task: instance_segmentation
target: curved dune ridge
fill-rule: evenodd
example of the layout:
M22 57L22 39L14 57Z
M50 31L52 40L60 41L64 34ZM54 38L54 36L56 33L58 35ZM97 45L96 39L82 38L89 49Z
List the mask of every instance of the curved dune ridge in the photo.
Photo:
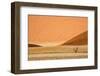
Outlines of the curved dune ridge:
M71 38L67 39L64 40L66 41L61 41L57 42L57 41L52 42L48 41L43 42L31 43L28 44L29 47L41 47L41 46L45 47L49 47L63 45L87 45L88 41L88 32L86 31L81 33L77 35L76 35Z
M43 42L31 43L28 44L29 47L41 47L39 46L47 47L58 46L64 43L66 41L60 41L58 42Z
M60 43L55 43L57 44L53 43L45 43L44 45L48 46L52 46L50 45L54 46L58 46L59 44L62 45L87 45L88 43L88 32L86 31L84 32L83 32L80 34L79 34L76 36L72 38L66 42L62 42L62 44ZM28 44L29 47L39 47L44 46L40 44Z

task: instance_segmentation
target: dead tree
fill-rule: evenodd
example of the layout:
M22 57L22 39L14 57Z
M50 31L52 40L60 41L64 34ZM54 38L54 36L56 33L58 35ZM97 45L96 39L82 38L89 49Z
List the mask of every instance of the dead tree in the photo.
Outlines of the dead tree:
M73 49L76 54L78 51L78 47L77 47Z

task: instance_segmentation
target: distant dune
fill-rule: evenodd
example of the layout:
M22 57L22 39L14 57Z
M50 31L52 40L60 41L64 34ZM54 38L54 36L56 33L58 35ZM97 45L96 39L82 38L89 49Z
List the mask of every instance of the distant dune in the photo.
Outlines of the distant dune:
M28 44L28 47L42 47L40 45L32 44Z
M88 32L86 31L74 37L68 41L61 45L87 45L88 43Z

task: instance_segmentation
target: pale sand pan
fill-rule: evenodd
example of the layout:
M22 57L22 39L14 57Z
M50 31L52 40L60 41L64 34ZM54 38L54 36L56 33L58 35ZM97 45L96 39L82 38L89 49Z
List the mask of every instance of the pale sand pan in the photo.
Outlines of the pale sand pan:
M69 59L82 58L87 58L88 57L87 53L52 53L54 54L47 53L49 54L45 53L47 54L33 54L29 55L29 60L45 60L58 59Z
M28 51L29 49L28 55L28 59L31 60L44 60L59 59L67 59L82 58L87 58L88 57L87 53L88 55L87 46L88 45L84 45L80 46L62 46L48 47L29 47ZM77 48L79 49L76 49Z

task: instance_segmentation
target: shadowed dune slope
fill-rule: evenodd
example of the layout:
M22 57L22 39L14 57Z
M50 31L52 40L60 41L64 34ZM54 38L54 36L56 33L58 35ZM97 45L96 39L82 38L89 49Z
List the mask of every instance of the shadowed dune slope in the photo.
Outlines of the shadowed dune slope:
M42 47L40 45L32 44L28 44L28 47Z
M88 31L86 31L74 37L63 44L61 45L87 45L88 43Z

